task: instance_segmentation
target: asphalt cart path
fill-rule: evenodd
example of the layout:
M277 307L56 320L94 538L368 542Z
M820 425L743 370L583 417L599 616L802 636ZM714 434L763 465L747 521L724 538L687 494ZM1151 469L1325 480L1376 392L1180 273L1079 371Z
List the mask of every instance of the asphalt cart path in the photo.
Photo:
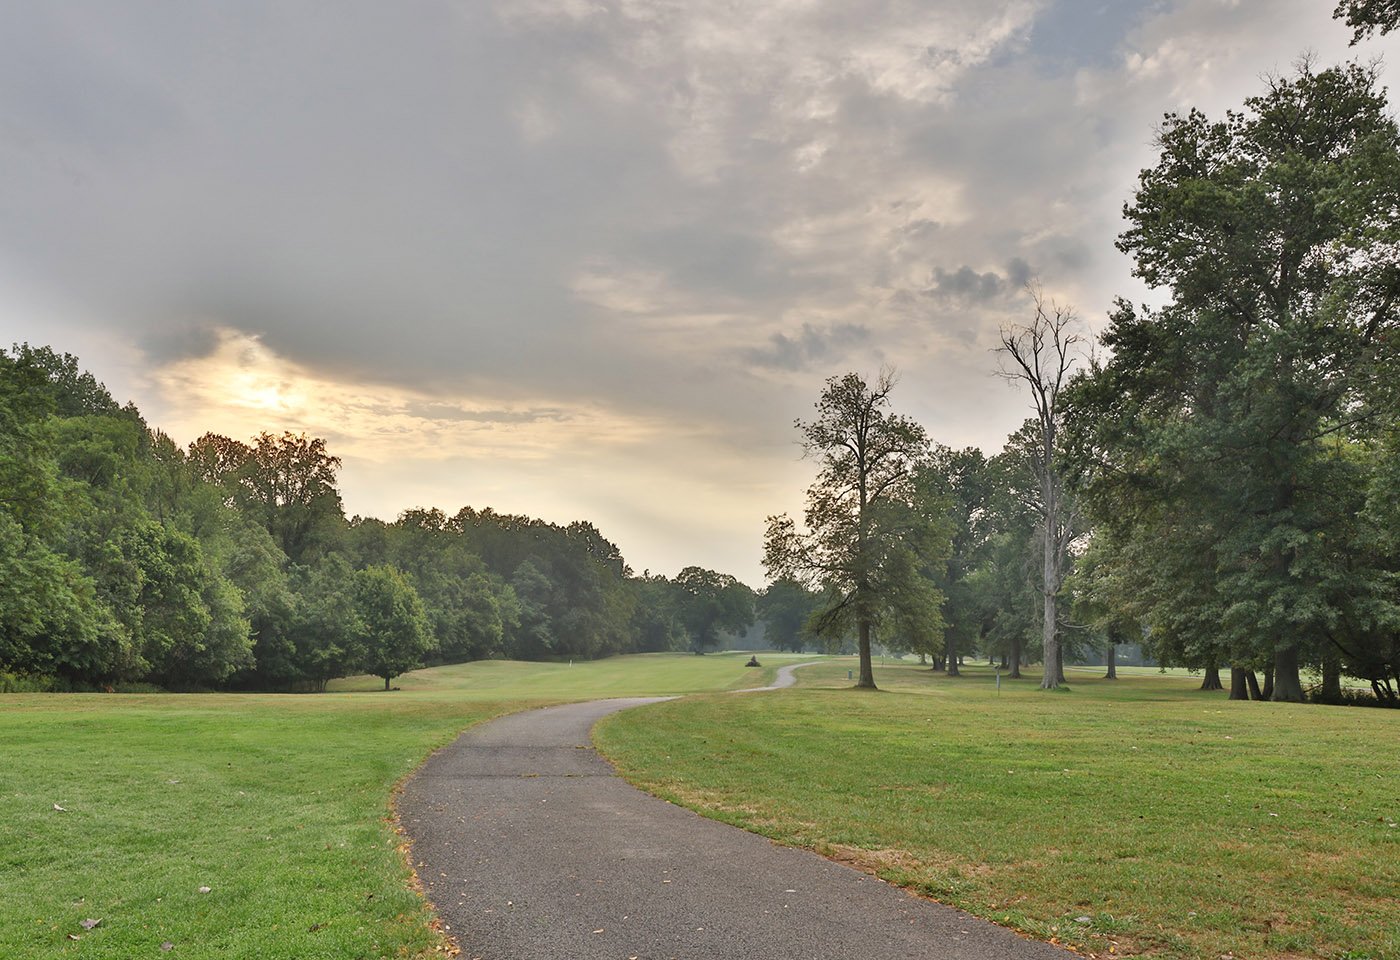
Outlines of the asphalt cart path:
M515 714L473 728L431 758L405 786L398 808L425 892L466 957L493 960L918 960L925 957L952 960L1063 960L1071 954L914 896L856 870L705 818L636 790L621 779L591 745L590 729L601 716L665 698L594 701ZM789 669L774 684L792 681Z

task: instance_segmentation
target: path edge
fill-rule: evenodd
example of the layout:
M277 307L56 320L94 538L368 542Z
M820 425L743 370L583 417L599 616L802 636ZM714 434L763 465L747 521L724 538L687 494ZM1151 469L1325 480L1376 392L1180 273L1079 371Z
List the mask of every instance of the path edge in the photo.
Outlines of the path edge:
M446 742L430 751L411 769L398 778L391 787L386 804L389 812L383 819L390 832L408 876L405 885L418 899L424 912L424 925L438 942L435 946L417 956L421 959L431 956L457 957L463 954L463 946L448 930L435 905L429 897L418 873L412 850L412 841L401 819L399 806L406 784L420 772L436 755L456 744L461 737L474 728L501 718L531 711L580 703L592 703L635 698L631 697L606 697L592 700L548 702L478 720L460 729ZM740 694L763 692L793 686L796 680L790 676L796 669L823 661L813 660L779 666L771 684L766 686L704 693ZM606 763L618 779L647 796L661 799L633 784L618 773L612 759L599 751L592 735L600 717L589 729L589 740L595 753ZM653 702L664 702L702 694L657 697ZM786 683L781 683L785 670L791 679ZM623 709L634 709L651 704L644 703Z
M844 859L818 848L788 841L726 822L695 806L657 794L634 782L620 772L614 759L598 748L594 732L599 724L609 717L603 717L595 721L588 733L596 754L607 763L617 777L629 786L647 796L678 807L711 821L764 838L774 845L810 853L830 862L860 873L899 890L912 898L962 913L976 921L988 923L1008 931L1024 941L1056 947L1071 957L1076 955L1092 958L1100 957L1095 953L1083 953L1056 939L1044 939L1018 927L975 914L962 907L945 902L912 887L901 884L881 876L877 870L853 859ZM794 677L791 682L781 686L775 685L719 692L730 694L757 693L790 688L796 684ZM823 662L821 659L784 666L790 673L800 668ZM683 699L673 696L670 700Z

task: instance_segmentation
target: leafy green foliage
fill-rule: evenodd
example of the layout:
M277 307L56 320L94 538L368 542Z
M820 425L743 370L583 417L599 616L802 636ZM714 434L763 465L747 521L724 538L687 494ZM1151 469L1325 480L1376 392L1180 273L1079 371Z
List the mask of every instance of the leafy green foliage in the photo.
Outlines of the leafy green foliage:
M747 629L754 621L754 596L751 590L732 576L694 566L683 568L676 578L679 600L679 618L689 634L694 652L703 653L717 645L720 631L738 632Z
M412 509L392 523L343 516L336 478L340 463L320 438L266 432L249 443L207 433L182 450L165 433L149 430L134 407L122 408L71 356L25 345L0 354L0 664L16 685L103 686L141 681L182 689L221 687L319 691L333 678L372 668L391 677L424 661L453 662L494 657L593 658L636 649L672 650L684 643L679 581L631 575L616 546L588 522L564 526L467 507L451 518L438 509ZM712 625L720 629L743 619L726 606ZM750 596L738 582L725 598Z
M1384 35L1400 26L1400 0L1340 0L1333 14L1334 19L1344 19L1345 23L1354 29L1353 45L1375 32Z
M1378 466L1370 452L1400 414L1392 385L1400 380L1392 343L1400 328L1400 137L1372 70L1355 66L1316 71L1307 64L1219 122L1196 111L1166 117L1159 139L1161 160L1142 174L1119 248L1135 257L1138 276L1171 292L1171 302L1156 310L1120 303L1103 338L1113 357L1075 387L1071 434L1096 520L1114 602L1147 627L1159 655L1198 665L1274 666L1276 699L1302 699L1297 665L1313 662L1335 677L1337 651L1392 646L1397 554L1387 554L1365 508Z
M425 656L435 643L421 599L399 570L387 565L376 565L357 571L353 589L357 613L362 627L365 647L363 664L369 673L383 678L387 690L393 677L422 665Z
M928 441L920 424L888 411L893 378L884 373L871 385L854 372L828 380L816 405L817 417L809 422L797 421L807 454L819 462L817 479L807 490L804 531L788 516L769 517L763 562L771 575L823 590L828 602L817 622L818 632L837 635L854 628L858 636L861 686L874 686L870 657L872 627L881 624L905 636L917 625L937 625L942 596L923 572L945 559L951 535L944 523L945 510L919 495L916 467L928 454Z
M798 652L808 648L816 639L813 622L822 609L821 593L810 590L797 581L789 579L777 579L768 585L755 600L755 615L765 624L765 638L776 649Z

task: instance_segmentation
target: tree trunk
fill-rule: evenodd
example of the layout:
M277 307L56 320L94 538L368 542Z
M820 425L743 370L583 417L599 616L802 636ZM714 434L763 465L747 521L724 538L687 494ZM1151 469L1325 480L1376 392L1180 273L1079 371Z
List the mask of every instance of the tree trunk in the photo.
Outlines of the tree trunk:
M1105 675L1105 679L1117 679L1116 666L1116 643L1109 643L1107 647L1106 659L1107 663L1107 670Z
M871 625L868 619L863 618L858 621L859 652L860 666L859 679L856 686L859 688L876 689L876 685L874 680L871 653Z
M1269 701L1273 700L1273 696L1275 683L1275 671L1273 666L1267 666L1264 671L1264 682L1261 697L1262 700Z
M1332 649L1324 652L1322 664L1322 684L1319 699L1325 703L1338 704L1342 702L1341 674L1340 664L1336 651Z
M1231 666L1231 685L1228 699L1234 701L1247 701L1250 697L1246 677L1247 670L1236 666Z
M919 655L919 664L922 666L927 664L927 659L925 653L921 652Z
M391 678L390 676L385 676L384 679L385 682L384 687L384 691L389 691Z
M1064 672L1064 652L1062 644L1057 643L1056 654L1056 664L1055 671L1058 684L1067 684Z
M1387 705L1395 705L1400 699L1392 687L1389 677L1383 678L1372 678L1371 685L1374 693L1378 701Z
M1223 689L1218 667L1217 665L1212 664L1205 669L1202 683L1200 689L1206 691L1211 691Z
M1018 634L1012 641L1012 649L1010 657L1010 667L1009 678L1014 679L1021 679L1022 677L1020 670L1022 651L1021 652L1022 641Z
M1262 695L1257 677L1254 670L1250 669L1245 670L1245 679L1249 692L1249 697L1251 700L1258 701L1265 699Z
M1303 702L1305 698L1299 673L1299 653L1297 645L1275 651L1273 700L1277 702Z
M1042 482L1046 489L1046 508L1043 553L1043 660L1042 689L1056 689L1060 685L1062 668L1057 631L1057 612L1056 597L1058 585L1058 558L1054 543L1055 536L1053 494L1049 493L1049 484Z
M946 671L948 676L960 676L960 672L958 662L958 658L954 646L953 631L948 631L945 636L946 641L945 645Z

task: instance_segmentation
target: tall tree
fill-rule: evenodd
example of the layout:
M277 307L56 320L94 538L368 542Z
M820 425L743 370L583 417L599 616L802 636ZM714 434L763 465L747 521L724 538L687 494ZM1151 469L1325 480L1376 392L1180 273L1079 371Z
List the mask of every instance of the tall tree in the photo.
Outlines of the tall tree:
M930 651L940 655L950 676L959 675L958 656L971 651L981 637L984 621L981 597L971 578L987 557L992 515L989 508L991 471L987 459L977 447L955 451L939 445L922 473L928 491L947 505L951 536L949 556L932 575L943 594L944 643L942 651Z
M360 591L356 573L340 554L333 554L313 568L303 567L294 569L295 603L288 632L294 646L292 663L285 682L304 684L315 690L324 690L329 680L365 669L367 632L359 601Z
M766 640L776 649L801 652L812 638L810 628L812 617L820 611L821 596L801 584L789 579L778 579L769 584L758 597L756 603L756 615L764 623Z
M1025 385L1030 394L1033 417L1028 426L1025 448L1036 482L1038 496L1034 504L1040 519L1042 546L1041 572L1043 672L1042 689L1056 689L1062 682L1063 663L1058 627L1058 601L1071 544L1077 533L1075 512L1068 486L1060 436L1066 415L1064 391L1074 370L1082 358L1083 337L1076 332L1077 321L1072 310L1046 300L1038 288L1030 288L1034 311L1029 324L1007 327L1001 332L1002 377Z
M1090 540L1077 559L1074 570L1067 583L1075 624L1089 633L1091 642L1103 650L1106 662L1106 679L1117 679L1116 653L1119 644L1141 641L1141 628L1130 612L1136 607L1129 593L1131 588L1122 581L1120 568L1113 566L1108 559L1112 555L1101 536Z
M328 452L324 439L286 432L280 435L263 432L251 446L216 434L205 434L190 445L187 456L197 476L225 491L227 501L261 523L293 562L305 562L326 551L345 522L335 479L342 461Z
M1292 77L1272 79L1266 94L1246 100L1245 110L1213 122L1197 111L1167 117L1159 134L1160 162L1143 172L1118 246L1135 258L1137 275L1171 294L1170 302L1155 311L1120 302L1103 339L1114 356L1075 392L1076 432L1083 431L1092 477L1089 494L1100 520L1124 517L1122 543L1137 543L1151 582L1141 595L1152 600L1144 618L1155 636L1203 655L1214 645L1236 666L1251 667L1256 657L1272 663L1273 699L1301 701L1300 663L1323 662L1326 639L1345 614L1338 585L1364 586L1347 539L1364 533L1353 521L1365 496L1364 466L1347 451L1353 443L1366 444L1397 414L1391 385L1400 377L1393 344L1400 327L1400 139L1373 70L1354 65L1318 71L1305 62Z
M1043 601L1039 588L1042 559L1038 530L1036 482L1022 444L1009 441L1003 452L987 461L986 540L982 563L968 581L976 607L980 611L979 650L1000 655L1013 680L1021 678L1020 667L1038 657Z
M675 580L680 618L690 636L694 653L703 653L717 645L720 630L735 632L747 629L754 621L754 600L752 590L732 576L696 566L689 566L680 571Z
M355 574L355 608L363 627L365 668L370 674L383 678L388 691L393 677L421 666L434 641L421 599L400 571L388 565L366 567Z
M679 649L684 646L687 634L680 617L681 599L677 584L663 575L643 571L643 575L630 579L629 584L636 598L630 626L635 650L639 652L659 652Z
M895 382L891 373L883 372L872 385L855 372L829 379L816 405L817 419L796 422L807 455L819 461L818 479L807 489L804 531L785 515L769 517L765 542L764 565L773 578L787 578L825 590L831 600L818 619L818 626L830 630L852 625L857 632L860 666L859 687L875 689L871 656L871 630L882 617L888 620L896 602L907 610L915 597L922 607L937 610L939 597L933 584L919 575L920 553L936 548L946 551L946 540L939 545L916 506L915 469L929 451L924 429L913 420L890 412L889 396Z

